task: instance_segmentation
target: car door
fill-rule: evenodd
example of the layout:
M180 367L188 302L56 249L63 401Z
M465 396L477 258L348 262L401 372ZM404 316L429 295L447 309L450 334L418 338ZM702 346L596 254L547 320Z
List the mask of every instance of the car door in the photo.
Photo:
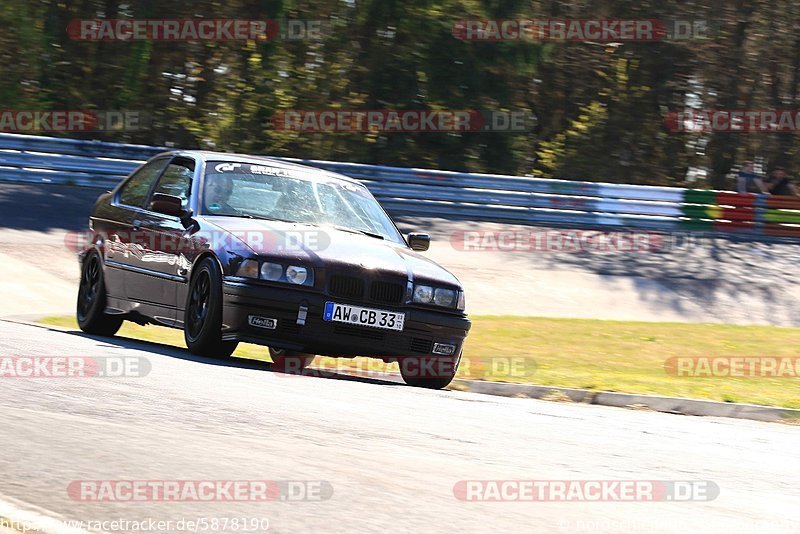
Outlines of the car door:
M139 230L146 245L139 262L137 271L130 274L126 280L126 291L131 295L136 295L136 300L171 309L168 319L174 319L174 313L178 284L186 283L189 264L188 256L192 255L185 250L187 230L179 217L156 212L152 206L153 195L158 193L181 197L184 210L189 207L190 197L195 168L195 162L191 158L175 157L167 166L149 195L146 210L140 214L138 221Z
M139 222L151 190L171 159L170 155L155 158L141 167L125 181L115 193L108 215L100 223L100 227L106 236L104 251L105 268L105 282L109 296L129 300L126 285L127 274L132 270L139 267L141 252L141 238Z

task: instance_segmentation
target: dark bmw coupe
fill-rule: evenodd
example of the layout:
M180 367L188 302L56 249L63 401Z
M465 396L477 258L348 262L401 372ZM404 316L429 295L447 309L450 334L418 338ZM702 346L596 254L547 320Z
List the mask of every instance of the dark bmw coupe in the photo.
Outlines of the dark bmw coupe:
M152 323L183 329L187 347L194 354L213 357L230 357L240 340L268 346L275 368L284 372L304 370L317 354L338 357L368 356L398 362L406 384L441 389L454 377L471 323L465 314L464 288L452 274L418 252L429 249L429 235L411 233L405 238L365 186L349 177L269 158L194 151L178 151L156 155L112 191L99 196L90 218L90 238L79 254L82 272L77 303L77 322L86 333L114 336L125 319L142 324Z

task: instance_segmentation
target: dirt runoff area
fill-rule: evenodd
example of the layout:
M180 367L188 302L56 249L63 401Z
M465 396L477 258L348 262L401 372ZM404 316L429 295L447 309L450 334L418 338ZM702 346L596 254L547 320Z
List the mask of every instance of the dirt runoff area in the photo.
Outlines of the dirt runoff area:
M583 232L501 224L433 219L413 219L397 218L401 230L430 232L433 240L427 255L455 273L466 287L468 312L477 315L505 315L669 322L698 322L793 326L800 326L800 282L797 274L800 245L732 241L727 239L621 233ZM73 313L79 274L74 251L69 245L68 233L86 228L87 217L100 190L66 186L0 184L0 305L0 316L25 315L60 315Z
M449 221L440 219L416 220L402 218L399 222L404 231L428 231L433 237L428 255L451 270L466 286L468 311L477 314L583 318L597 319L800 326L800 278L797 260L800 256L800 245L751 242L684 234L677 235L625 232L607 234L603 232L553 229L478 222Z

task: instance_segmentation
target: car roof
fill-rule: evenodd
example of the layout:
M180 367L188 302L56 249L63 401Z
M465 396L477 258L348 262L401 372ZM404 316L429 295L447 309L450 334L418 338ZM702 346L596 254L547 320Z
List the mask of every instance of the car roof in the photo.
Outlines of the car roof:
M356 184L363 185L360 181L350 177L320 168L287 161L267 156L249 155L199 150L174 150L160 153L153 157L165 156L163 155L191 157L199 159L204 162L213 161L220 161L253 164L268 164L272 166L287 169L295 169L299 171L314 172L326 177Z

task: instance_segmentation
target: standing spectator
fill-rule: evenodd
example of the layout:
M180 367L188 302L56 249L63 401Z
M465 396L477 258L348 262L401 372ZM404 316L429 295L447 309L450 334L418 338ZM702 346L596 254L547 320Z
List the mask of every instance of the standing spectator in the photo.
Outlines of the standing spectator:
M767 190L773 195L798 196L797 188L792 184L784 168L780 166L777 166L766 181Z
M742 165L737 177L737 189L739 194L754 193L768 193L768 190L760 177L755 173L753 161L745 161Z

